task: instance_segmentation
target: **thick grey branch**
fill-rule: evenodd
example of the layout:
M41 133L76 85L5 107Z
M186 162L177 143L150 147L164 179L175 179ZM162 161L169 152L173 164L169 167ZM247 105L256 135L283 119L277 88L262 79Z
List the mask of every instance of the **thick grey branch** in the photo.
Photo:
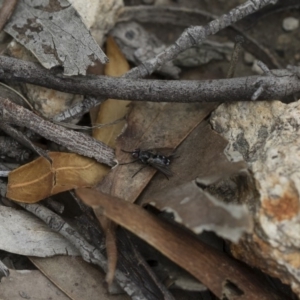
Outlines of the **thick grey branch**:
M64 146L71 151L82 155L96 159L99 162L104 163L110 166L114 165L114 150L101 142L89 136L79 132L68 130L63 127L47 121L21 106L19 106L8 100L0 97L0 111L2 114L3 121L20 126L24 126L39 134L45 138Z
M180 81L170 80L166 81L160 80L151 80L119 78L115 78L103 76L73 77L67 77L45 69L36 64L2 56L0 59L0 79L30 83L66 92L77 94L81 94L98 97L129 100L161 102L181 102L185 103L194 102L219 102L242 101L250 101L253 95L259 87L258 82L265 87L257 100L271 100L285 97L291 95L300 91L300 81L296 74L287 70L272 70L273 76L252 76L239 78L197 81L190 81L184 80Z

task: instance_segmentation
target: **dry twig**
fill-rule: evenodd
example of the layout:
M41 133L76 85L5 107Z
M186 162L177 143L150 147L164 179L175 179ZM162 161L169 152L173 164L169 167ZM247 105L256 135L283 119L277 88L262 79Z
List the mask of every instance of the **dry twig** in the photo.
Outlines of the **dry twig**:
M61 145L64 146L72 152L96 159L99 162L112 166L115 164L113 160L114 158L114 153L113 149L101 142L89 136L82 133L71 130L68 130L61 126L52 123L40 117L28 110L15 104L7 99L0 98L0 112L2 112L3 120L5 122L14 124L20 126L24 126L39 134L44 137Z
M272 71L273 76L252 76L237 78L195 81L197 80L170 80L166 81L160 80L151 80L119 78L115 78L104 76L72 77L67 77L52 71L46 70L37 64L2 56L0 59L0 79L29 83L75 94L81 94L115 99L160 102L181 102L185 103L196 102L214 102L251 101L252 96L257 89L257 81L267 87L257 100L271 100L285 97L291 95L300 91L300 81L298 75L288 70L276 70Z
M199 44L210 35L213 35L219 31L233 24L247 16L259 10L265 6L271 4L275 4L278 0L249 0L230 11L217 19L212 21L205 26L197 26L191 27L185 30L175 43L159 54L154 58L143 63L139 66L129 71L125 76L131 78L139 78L149 75L169 61L176 58L178 54L194 46Z

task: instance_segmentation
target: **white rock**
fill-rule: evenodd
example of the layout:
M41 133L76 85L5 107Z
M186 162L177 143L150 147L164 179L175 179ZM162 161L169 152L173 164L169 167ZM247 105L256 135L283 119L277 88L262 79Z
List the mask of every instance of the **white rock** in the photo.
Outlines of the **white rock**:
M245 52L244 55L244 59L245 63L250 65L254 63L255 59L255 58L251 53L247 52Z
M299 26L299 20L293 17L288 17L284 19L282 25L283 29L288 32L288 31L292 31L298 28Z
M252 68L251 68L253 72L255 72L257 74L262 75L264 73L262 69L260 68L258 64L258 60L255 59L253 63Z
M255 209L254 218L256 226L252 237L243 242L248 245L239 258L267 271L271 275L281 278L285 283L291 284L293 290L300 296L300 275L299 271L300 245L300 100L289 104L285 104L279 101L249 102L243 102L221 105L212 115L211 122L214 128L229 141L226 154L230 157L236 157L238 151L247 163L255 181L255 187L258 193L251 201ZM258 248L257 244L264 245Z

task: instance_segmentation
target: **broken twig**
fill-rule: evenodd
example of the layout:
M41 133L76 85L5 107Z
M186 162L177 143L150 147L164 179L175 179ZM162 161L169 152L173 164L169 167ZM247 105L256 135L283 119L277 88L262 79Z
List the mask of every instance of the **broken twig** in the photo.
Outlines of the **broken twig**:
M0 96L0 113L1 111L5 122L14 124L20 126L24 126L39 134L44 137L61 145L73 152L79 154L95 159L99 162L112 166L115 164L113 160L114 158L114 150L105 144L89 136L79 132L68 130L61 126L52 123L42 118L21 106L15 104L7 99L1 98Z

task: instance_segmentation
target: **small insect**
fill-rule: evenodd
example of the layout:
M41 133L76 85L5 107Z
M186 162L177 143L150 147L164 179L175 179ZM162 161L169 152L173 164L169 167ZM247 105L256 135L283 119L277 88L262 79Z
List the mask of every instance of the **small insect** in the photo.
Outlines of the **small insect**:
M171 160L174 156L174 154L172 154L168 156L163 155L155 150L156 149L146 150L142 150L138 148L132 151L128 151L122 150L123 152L130 153L135 160L132 161L127 163L121 163L120 165L130 164L131 163L138 162L138 161L143 164L144 164L137 172L133 174L132 178L136 175L143 169L148 166L151 166L159 171L165 175L168 180L170 175L171 177L173 174L169 167Z

